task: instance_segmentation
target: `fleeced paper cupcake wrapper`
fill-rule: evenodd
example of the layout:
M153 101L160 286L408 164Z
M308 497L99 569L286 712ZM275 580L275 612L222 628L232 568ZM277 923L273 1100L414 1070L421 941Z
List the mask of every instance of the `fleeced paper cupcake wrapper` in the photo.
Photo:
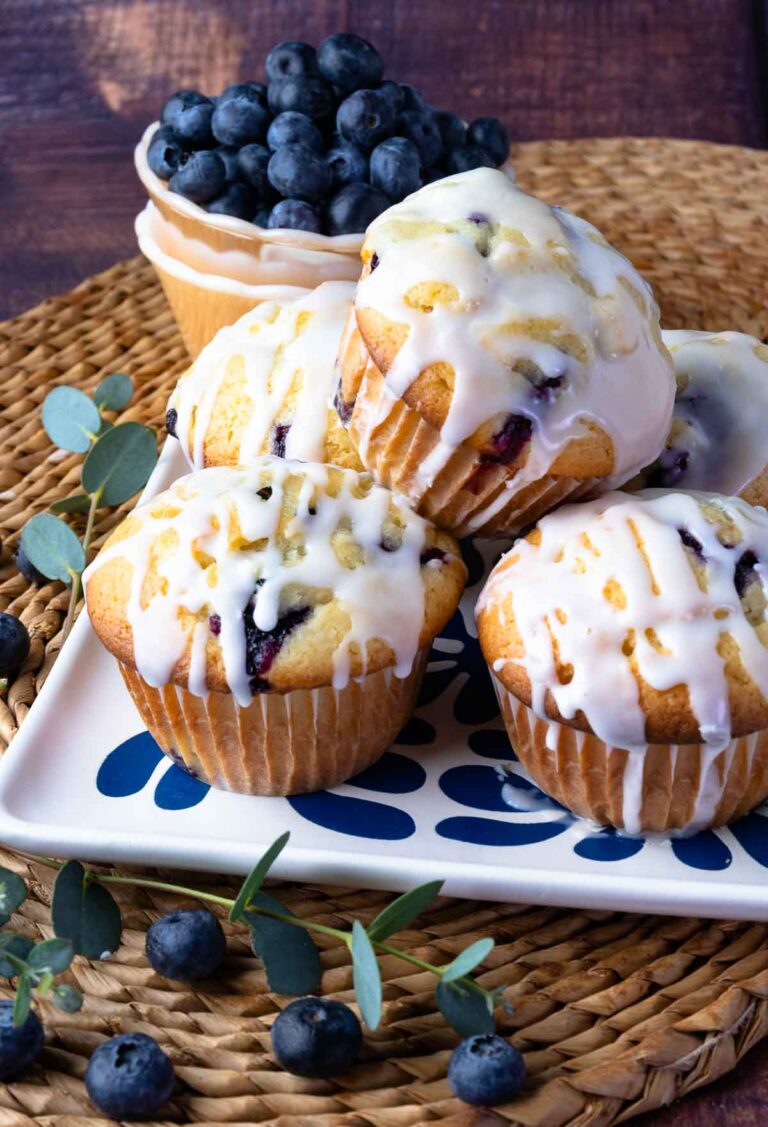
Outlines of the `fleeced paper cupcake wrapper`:
M520 489L514 489L513 475L501 464L483 463L480 453L465 443L451 453L433 481L424 480L423 467L440 443L440 433L403 401L389 396L380 373L369 365L358 393L349 426L349 432L365 466L380 483L405 496L419 513L460 537L467 535L499 536L516 533L562 502L575 499L599 487L601 479L593 477L586 479L548 475Z
M629 751L606 744L596 736L553 721L543 720L492 676L507 732L518 758L540 788L574 813L599 824L609 824L632 834L658 832L689 834L731 821L757 806L768 794L768 732L762 731L736 739L719 752L704 744L670 745L651 744L645 750Z
M352 680L340 691L329 686L286 693L269 692L255 695L249 707L240 707L230 693L209 692L203 699L173 685L151 688L134 669L120 664L123 678L148 730L171 759L196 777L220 789L249 794L286 796L328 788L341 782L372 764L387 748L412 713L426 667L429 650L420 651L408 676L401 679L389 668Z

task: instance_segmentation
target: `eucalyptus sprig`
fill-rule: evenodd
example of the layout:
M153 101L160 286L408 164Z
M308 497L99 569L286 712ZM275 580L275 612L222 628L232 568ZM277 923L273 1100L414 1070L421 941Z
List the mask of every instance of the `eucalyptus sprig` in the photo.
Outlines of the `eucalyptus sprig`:
M478 939L446 965L436 966L388 942L393 935L410 925L439 895L443 881L433 881L417 886L393 900L367 926L355 918L348 930L298 917L262 887L272 865L290 839L286 831L265 852L244 881L235 899L154 879L103 873L88 869L75 860L61 863L49 857L25 856L57 869L52 902L52 922L56 937L70 944L74 952L92 958L105 958L119 946L121 929L119 908L107 889L112 885L129 885L184 895L228 909L230 921L243 923L250 929L253 952L262 959L269 987L277 993L303 995L319 989L322 971L319 951L311 937L312 932L336 938L349 949L352 961L354 990L364 1022L373 1031L381 1021L383 992L379 956L390 955L436 977L436 1003L446 1020L462 1037L493 1031L498 991L486 989L470 975L487 959L495 944L491 938Z
M72 589L63 629L63 641L71 629L81 588L81 576L86 565L97 509L121 505L144 487L157 461L156 439L152 429L135 422L114 424L106 417L106 413L124 410L133 396L133 382L125 373L113 373L100 382L91 397L76 388L65 386L55 388L47 395L42 408L42 424L52 442L62 450L86 455L81 470L82 491L52 503L51 512L34 516L23 526L19 545L30 562L45 578L60 581ZM59 515L88 514L82 540Z

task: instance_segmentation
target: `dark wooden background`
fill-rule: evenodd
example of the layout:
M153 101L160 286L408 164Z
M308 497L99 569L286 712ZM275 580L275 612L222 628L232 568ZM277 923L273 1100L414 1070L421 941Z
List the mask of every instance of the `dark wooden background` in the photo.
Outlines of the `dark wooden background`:
M768 0L282 0L0 0L0 317L12 315L136 250L132 222L144 199L132 169L132 147L169 92L180 86L197 86L212 94L234 80L260 77L263 54L277 40L299 37L315 43L334 30L351 30L370 37L380 49L390 75L419 86L434 103L472 117L483 111L503 117L516 139L610 135L670 135L761 147L768 145ZM665 1112L644 1118L644 1127L705 1127L768 1124L768 1044L753 1051L737 1072Z

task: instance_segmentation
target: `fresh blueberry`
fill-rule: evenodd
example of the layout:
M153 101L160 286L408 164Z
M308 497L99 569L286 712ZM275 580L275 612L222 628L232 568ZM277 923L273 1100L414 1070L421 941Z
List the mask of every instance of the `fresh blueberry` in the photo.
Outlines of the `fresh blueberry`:
M254 143L242 147L238 154L238 167L240 178L245 182L253 187L262 198L268 198L272 191L267 172L270 159L272 154L265 145Z
M478 1106L490 1107L507 1101L516 1095L524 1083L526 1071L523 1056L513 1045L497 1034L481 1034L463 1040L451 1055L448 1070L448 1080L456 1096L464 1102Z
M266 108L268 108L268 87L262 82L249 81L251 82L236 83L226 87L216 100L216 105L222 105L234 98L244 97L250 100L257 100Z
M28 632L23 622L13 615L0 611L0 678L12 678L18 671L29 653L30 645L30 640Z
M502 122L495 117L486 116L478 118L471 122L467 131L467 138L470 145L476 145L488 152L491 156L496 166L503 164L508 159L510 148L510 139L508 131Z
M296 143L286 145L274 152L269 162L268 169L269 181L278 192L285 197L303 199L314 203L325 197L331 185L331 173L323 155L319 154L305 145Z
M169 408L166 414L166 420L165 425L167 434L173 437L177 437L176 428L178 417L178 411L174 408Z
M410 84L401 84L401 89L403 98L402 109L407 111L418 110L425 112L432 111L431 107L421 92Z
M279 114L270 124L267 134L267 144L270 150L274 151L287 144L301 143L318 152L322 152L324 148L324 142L322 134L312 120L307 115L293 111L289 111Z
M419 152L422 164L426 167L435 164L443 151L443 140L433 111L406 110L401 113L397 122L397 132L413 142Z
M267 228L269 225L270 213L271 215L270 209L265 207L258 210L252 219L252 223L256 226L263 228ZM295 201L299 203L304 201Z
M225 166L220 156L212 150L202 150L188 155L171 178L169 185L169 189L196 203L204 203L212 199L222 191L226 182Z
M289 1072L303 1077L326 1078L344 1073L356 1062L362 1042L362 1033L360 1022L349 1007L337 1001L322 998L306 997L290 1003L278 1016L272 1026L271 1034L273 1051L279 1063Z
M327 205L326 212L327 231L329 235L351 234L364 232L371 222L380 214L390 206L390 201L382 192L370 185L363 183L352 183L344 186L331 198Z
M98 1047L91 1056L84 1078L88 1097L101 1112L115 1119L152 1115L166 1103L172 1092L174 1084L174 1071L170 1060L153 1038L141 1033L128 1033L113 1037Z
M332 184L337 188L349 183L366 180L368 176L368 160L365 154L354 145L349 142L339 140L326 152L326 162L331 172Z
M492 157L486 150L474 145L467 145L450 151L445 157L443 162L447 173L460 173L481 167L496 167Z
M446 151L462 147L466 144L467 134L466 126L456 114L446 111L436 111L434 116L442 138L443 146Z
M214 214L226 215L246 220L250 220L257 202L257 198L253 189L245 184L236 182L227 185L222 193L204 205L207 212Z
M356 145L365 151L369 151L380 141L392 133L396 118L396 112L392 103L386 95L377 90L364 89L356 91L344 100L338 108L336 119L337 130L343 139Z
M147 159L150 169L159 177L164 180L168 180L177 169L185 154L185 148L170 126L161 126L154 134L149 144L147 152Z
M198 102L184 106L175 114L172 127L176 135L187 148L202 149L212 147L215 143L211 127L214 110L214 104L209 98L204 101Z
M297 199L285 199L278 202L269 214L266 226L271 229L282 228L288 228L308 231L317 233L321 233L321 222L319 214L312 205L303 200Z
M224 163L226 179L228 183L234 182L240 178L238 160L239 150L233 147L223 146L219 146L214 150Z
M322 76L305 74L286 78L270 83L268 93L270 107L275 114L292 111L303 113L313 119L323 118L332 113L336 100L332 86Z
M279 618L274 628L268 631L261 630L255 625L251 604L243 617L245 635L246 657L246 671L249 676L251 689L253 693L269 690L269 683L266 676L286 640L294 630L309 618L313 612L311 607L303 607L288 611Z
M205 909L179 909L164 916L151 925L146 935L146 954L151 965L156 972L170 979L188 981L207 978L214 974L219 967L226 953L226 941L220 923L212 913Z
M161 111L160 120L163 125L168 125L178 133L176 126L177 119L182 112L195 105L212 105L212 100L196 90L190 89L183 89L174 93L164 104Z
M383 141L373 150L370 160L370 183L392 200L399 200L417 190L422 184L420 154L414 143L404 137L393 137Z
M286 41L273 47L267 55L265 63L265 70L269 80L273 81L292 76L318 73L318 66L317 53L311 45L300 41Z
M34 566L34 565L29 559L21 546L18 546L15 556L15 561L18 571L30 582L40 586L44 585L49 582L48 578Z
M403 87L391 80L384 80L376 88L379 93L387 98L392 105L396 113L405 107L405 93Z
M318 50L318 61L321 74L341 92L347 94L359 89L373 87L381 80L383 68L380 56L371 43L356 35L342 32L332 35L323 41Z
M251 84L239 84L240 89L223 102L219 101L214 111L212 119L212 128L214 136L221 144L238 148L249 143L263 141L270 121L270 112L264 105L259 93Z
M42 1049L44 1037L43 1027L35 1012L30 1012L25 1022L16 1028L13 1023L13 1003L9 1000L1 1000L0 1005L0 1081L6 1081L14 1078L38 1057Z

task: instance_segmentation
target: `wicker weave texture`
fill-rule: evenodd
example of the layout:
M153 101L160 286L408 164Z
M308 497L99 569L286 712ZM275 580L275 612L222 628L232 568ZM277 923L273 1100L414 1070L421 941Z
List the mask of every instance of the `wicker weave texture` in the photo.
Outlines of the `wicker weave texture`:
M493 1112L473 1112L451 1098L444 1072L455 1037L434 1009L431 978L390 957L384 958L385 1024L366 1038L365 1060L347 1077L329 1082L299 1080L279 1070L269 1054L269 1025L288 1000L271 994L241 930L229 927L230 957L221 978L191 989L164 981L149 969L143 953L144 932L154 918L180 903L170 894L123 890L124 943L111 961L92 965L78 958L70 974L87 995L86 1008L76 1016L46 1013L50 1042L41 1064L12 1085L0 1085L0 1127L41 1123L63 1127L103 1122L87 1101L81 1080L89 1054L106 1035L137 1028L155 1035L174 1060L180 1087L161 1122L267 1123L284 1127L409 1127L416 1124L607 1125L652 1110L731 1069L743 1053L768 1032L768 926L444 900L397 941L432 962L445 962L474 939L490 934L497 943L480 976L484 986L503 986L512 1012L498 1011L499 1025L525 1053L532 1084L518 1100ZM768 154L692 142L620 139L521 144L514 155L522 186L591 218L653 281L666 326L738 329L767 337L768 221ZM161 425L168 393L185 364L183 347L150 267L138 259L120 265L0 327L0 535L0 607L21 615L33 637L31 655L0 706L0 748L13 736L56 657L66 598L59 585L29 586L10 561L17 533L29 516L78 488L80 457L54 453L40 425L39 406L52 385L66 382L89 390L110 370L129 371L141 392L124 417ZM384 893L286 885L279 893L296 912L338 926L371 918L386 900ZM0 851L0 862L26 875L33 892L13 924L33 937L48 937L51 871ZM351 1000L351 973L347 949L323 939L324 991ZM120 518L112 512L98 522L96 545Z

